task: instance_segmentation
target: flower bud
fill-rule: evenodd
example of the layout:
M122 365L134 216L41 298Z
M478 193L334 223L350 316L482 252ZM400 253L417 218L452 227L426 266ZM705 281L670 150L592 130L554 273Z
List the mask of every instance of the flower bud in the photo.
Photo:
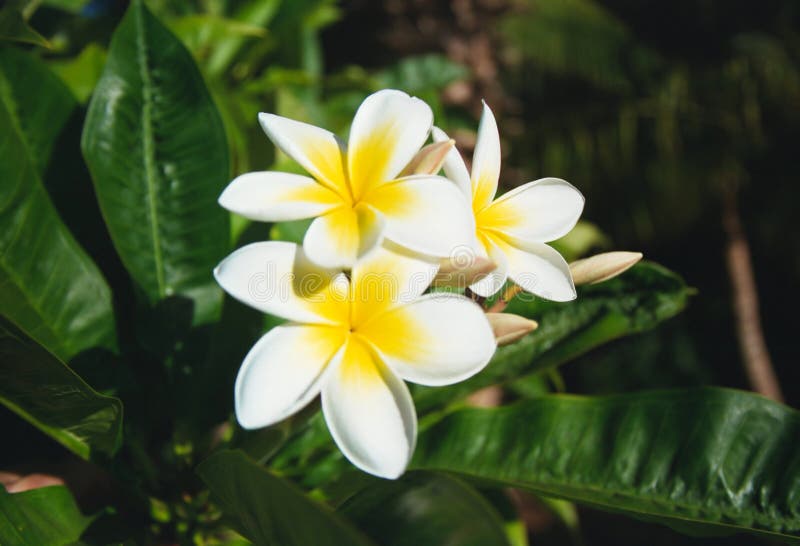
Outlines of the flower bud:
M473 284L479 280L484 276L494 270L498 266L493 261L487 258L479 256L474 256L469 259L468 263L464 264L460 263L458 258L450 258L443 261L438 273L433 281L433 285L438 288L447 287L462 289Z
M454 140L451 139L446 141L432 143L424 147L413 157L409 163L401 173L400 176L405 176L417 174L427 174L432 175L438 173L444 162L448 152L452 149L455 144Z
M492 328L499 346L511 344L538 328L538 323L534 321L521 316L508 313L486 313L487 318Z
M615 251L600 254L572 262L569 266L573 279L575 285L588 284L596 284L610 279L619 275L627 270L641 260L643 255L639 252Z

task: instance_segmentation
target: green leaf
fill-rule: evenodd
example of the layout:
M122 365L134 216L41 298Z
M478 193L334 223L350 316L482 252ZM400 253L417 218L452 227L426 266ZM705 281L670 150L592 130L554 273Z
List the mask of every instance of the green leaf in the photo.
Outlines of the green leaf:
M232 62L243 48L248 37L244 34L237 35L231 33L227 36L222 37L214 42L212 51L209 56L207 64L207 73L214 77L219 77L226 71L230 69ZM273 18L281 3L279 0L249 0L237 3L237 8L233 16L233 20L248 27L265 28Z
M43 175L50 158L52 148L61 131L77 105L66 86L42 61L28 53L12 47L1 47L0 53L0 90L9 109L17 119L31 157L36 164L38 173Z
M0 54L0 179L0 257L0 312L15 324L60 358L68 359L85 349L98 346L115 348L115 324L109 287L96 266L74 239L62 222L42 184L38 172L46 162L34 156L50 148L55 137L37 112L20 119L17 114L28 114L36 106L21 96L27 93L39 101L42 113L52 113L54 126L58 125L62 115L59 109L66 101L59 95L64 87L46 87L53 83L48 75L37 83L35 76L44 74L43 67L25 57L6 51ZM15 74L23 79L12 86L5 78Z
M745 531L795 539L800 538L800 445L800 412L747 392L713 388L653 392L603 397L547 396L504 408L464 409L453 413L420 435L412 467L452 472L473 479L527 489L538 494L553 496L670 525L679 530L706 534Z
M11 410L84 459L94 459L97 452L109 456L113 455L121 444L122 422L122 403L115 398L98 394L67 366L35 343L0 320L0 402Z
M179 295L190 297L195 303L195 324L217 319L223 295L212 279L212 269L224 256L228 248L228 214L215 202L229 178L228 148L221 119L200 74L189 53L176 37L151 14L140 0L135 0L112 37L106 66L90 103L82 140L82 149L92 175L101 208L115 246L126 267L152 304L168 296Z
M50 486L12 494L8 493L0 486L0 544L7 546L60 546L74 543L88 526L92 519L82 515L68 489L63 486Z
M0 41L8 41L26 43L49 48L50 44L45 38L28 25L20 11L11 7L7 7L4 9L0 10Z
M234 521L236 529L244 536L258 545L303 546L312 544L316 546L367 545L371 543L349 524L325 507L307 497L300 489L284 479L272 474L238 451L222 451L213 455L198 467L197 472L218 500L224 513Z
M362 490L345 502L340 508L340 512L350 518L366 533L379 543L388 546L446 545L453 546L488 546L509 544L500 516L488 502L474 489L457 479L445 475L412 472L395 481L378 481Z
M430 388L414 386L413 391L417 410L422 411L464 396L483 387L516 379L524 375L555 367L614 339L648 330L683 310L692 291L679 276L654 263L642 262L621 276L603 283L578 287L578 299L569 303L559 303L542 300L528 294L522 294L508 305L507 311L537 320L540 328L515 344L498 348L497 352L485 370L467 381L444 388Z

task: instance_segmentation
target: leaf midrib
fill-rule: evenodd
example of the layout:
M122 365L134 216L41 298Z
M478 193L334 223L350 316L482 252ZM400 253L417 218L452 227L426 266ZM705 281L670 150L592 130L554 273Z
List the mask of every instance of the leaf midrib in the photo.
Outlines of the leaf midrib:
M143 104L141 117L142 123L143 151L143 158L148 196L149 220L154 256L154 261L158 293L161 298L166 295L163 260L160 237L158 229L158 210L156 200L156 180L157 176L156 161L156 154L154 145L151 112L153 105L153 83L150 75L145 33L145 22L142 12L142 4L137 2L137 27L136 31L137 47L137 57L142 85Z

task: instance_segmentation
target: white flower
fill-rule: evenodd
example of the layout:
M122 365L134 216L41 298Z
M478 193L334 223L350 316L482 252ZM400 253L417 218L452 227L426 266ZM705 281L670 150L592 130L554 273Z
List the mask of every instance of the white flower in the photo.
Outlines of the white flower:
M557 251L545 244L566 235L575 225L583 209L584 199L580 192L567 182L556 178L546 178L527 183L496 199L501 160L499 135L494 117L489 107L484 103L470 175L460 154L453 148L444 162L445 173L462 191L471 202L476 226L476 245L479 252L497 264L497 269L469 288L477 294L486 298L496 293L509 278L525 290L544 298L557 301L569 301L577 296L567 263ZM444 132L434 126L433 133L434 141L450 140Z
M270 222L316 217L307 232L303 243L304 251L311 260L325 267L348 268L359 258L381 243L384 237L410 250L432 256L444 257L471 237L473 223L467 204L455 187L443 177L426 175L398 176L424 144L432 125L432 111L427 104L400 91L382 90L367 97L355 115L346 147L333 133L317 127L271 114L259 113L259 120L265 132L275 145L301 165L312 177L279 172L254 172L241 175L231 182L218 200L223 207L251 219Z
M248 245L234 252L215 269L215 278L229 294L252 307L292 321L272 329L255 344L243 362L235 384L235 410L239 424L250 429L272 425L297 412L321 392L323 413L334 440L348 459L359 468L382 477L395 478L404 472L415 446L417 421L412 399L403 380L434 386L456 383L480 371L489 361L496 347L494 334L481 308L465 297L453 294L422 294L436 274L437 266L414 255L379 247L355 264L350 275L314 265L296 244L272 241Z

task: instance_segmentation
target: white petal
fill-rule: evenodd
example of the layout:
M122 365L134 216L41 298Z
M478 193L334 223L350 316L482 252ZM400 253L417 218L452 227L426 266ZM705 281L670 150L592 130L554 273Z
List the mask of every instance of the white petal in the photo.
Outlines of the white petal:
M548 300L557 301L570 301L576 298L576 292L568 264L558 252L544 243L532 243L516 240L512 242L497 240L499 247L506 256L508 263L509 277L526 291Z
M322 389L322 406L326 422L333 438L344 455L357 467L369 473L382 477L392 479L399 477L407 466L416 444L417 421L412 399L406 385L398 378L364 346L351 338L345 347L336 355L331 363L332 370Z
M244 429L260 428L274 424L290 416L304 407L320 392L320 386L327 364L343 344L345 337L344 331L333 327L290 324L275 327L262 337L247 354L237 376L235 387L235 409L237 420Z
M555 240L567 234L576 225L584 206L584 197L579 191L566 181L555 178L544 178L521 186L500 197L487 208L480 212L477 219L478 225L485 229L492 229L526 241L535 242L547 242Z
M348 144L348 170L352 191L357 197L363 194L368 188L394 179L422 147L432 126L433 115L431 109L424 101L398 90L381 90L366 98L357 111L351 127Z
M305 234L303 243L304 251L312 261L324 267L350 269L359 257L363 256L381 243L384 232L385 222L381 213L366 205L361 204L354 209L348 206L342 207L314 220Z
M263 129L272 142L286 154L297 162L316 179L326 186L344 197L347 193L343 145L335 135L329 131L312 125L267 113L260 113L258 119Z
M309 177L281 172L252 172L238 176L225 189L219 199L219 204L229 210L252 220L272 222L303 219L321 215L341 204L342 200L336 193Z
M489 259L496 264L496 268L488 273L480 280L469 287L471 291L479 296L487 298L490 297L504 287L508 277L508 264L505 255L499 248L491 236L485 236L481 239L484 248Z
M270 241L250 244L235 251L221 262L214 270L214 276L222 288L234 298L260 311L298 322L325 324L338 323L347 314L349 306L342 297L339 302L332 294L350 290L341 272L323 269L309 262L299 247L291 242Z
M414 254L386 240L383 244L355 263L351 273L351 281L352 307L351 324L358 324L390 308L414 301L430 286L439 268L439 260Z
M458 188L447 179L436 176L418 175L399 179L391 183L374 188L364 196L364 201L382 213L386 219L386 238L412 251L438 257L447 257L464 246L471 247L474 239L474 217L468 204Z
M470 175L465 163L459 151L454 146L447 154L443 166L446 177L455 183L471 203L472 197L472 191ZM450 140L446 133L437 127L432 127L432 137L435 142L441 142Z
M496 346L494 333L482 309L472 301L460 295L442 292L425 295L414 302L388 311L354 331L378 350L389 367L404 379L413 382L433 386L447 385L461 381L475 374L485 367L494 353Z
M475 210L479 210L492 202L497 191L501 162L501 155L499 133L494 116L488 105L484 101L483 106L483 112L479 126L475 149L473 154L472 171L471 175L473 199Z

